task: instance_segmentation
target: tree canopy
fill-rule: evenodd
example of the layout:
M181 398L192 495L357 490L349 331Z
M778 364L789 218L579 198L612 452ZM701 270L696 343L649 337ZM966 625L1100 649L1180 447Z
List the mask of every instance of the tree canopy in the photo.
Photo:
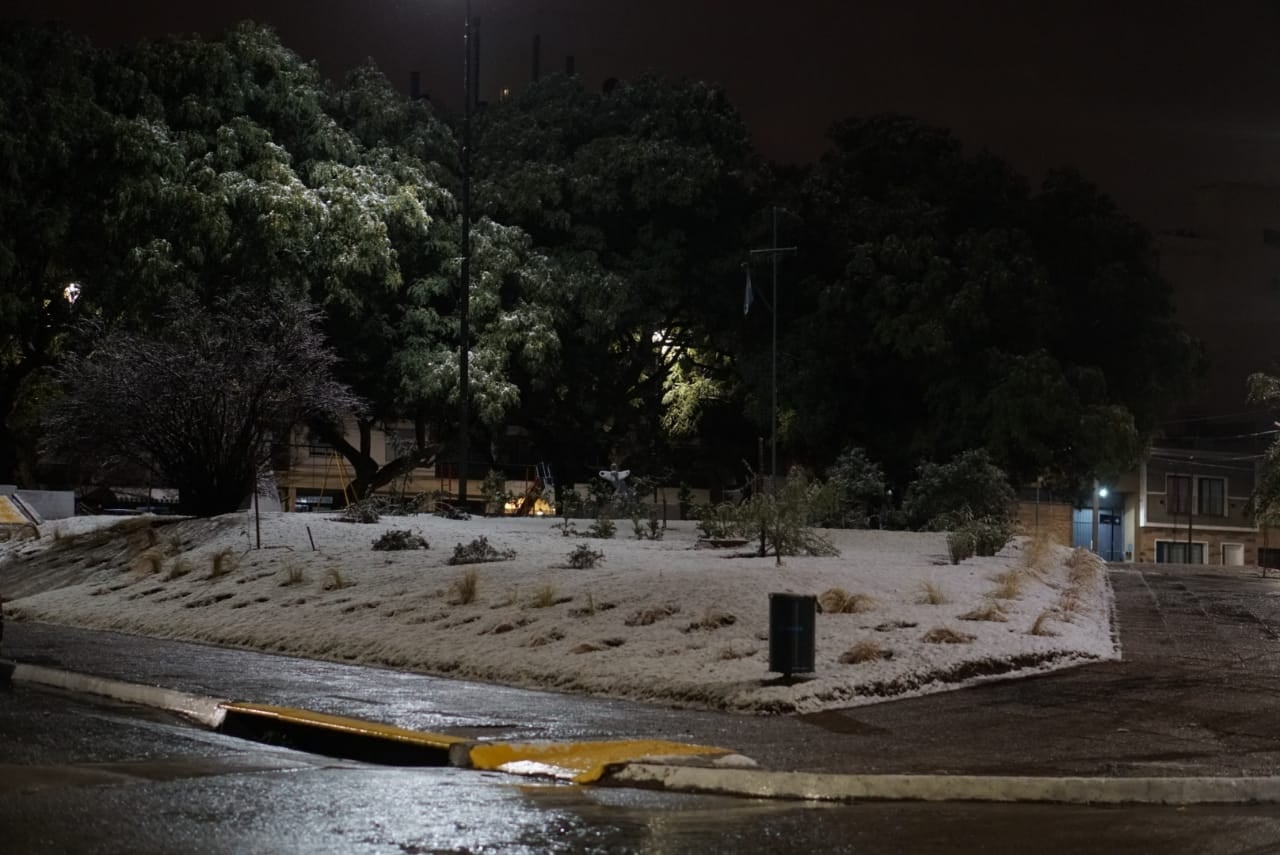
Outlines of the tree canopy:
M528 430L537 454L569 482L612 462L653 474L670 465L713 487L730 478L769 430L771 325L778 327L781 464L853 472L848 500L864 520L920 466L981 448L1018 483L1040 478L1068 487L1132 464L1161 417L1193 376L1198 351L1174 321L1168 286L1155 269L1148 234L1078 173L1056 170L1035 187L990 152L969 153L953 135L902 116L855 117L833 126L829 151L810 167L769 167L753 150L748 129L725 92L709 84L650 75L590 92L578 79L557 74L482 110L475 119L475 220L472 230L472 430L496 450L511 425ZM165 38L101 52L58 28L4 25L0 39L0 481L14 477L20 447L13 427L40 401L38 377L61 357L84 367L80 317L140 338L109 338L115 345L168 342L179 319L161 309L180 293L199 318L245 316L286 296L311 306L334 354L333 375L360 398L355 439L326 410L309 427L349 459L360 495L431 459L458 428L459 163L456 119L403 96L371 65L329 83L266 28L246 22L217 39ZM779 292L742 317L743 276L750 250L766 245L772 206L780 206L781 241L799 249L781 263ZM403 419L416 423L417 445L390 462L373 455L370 431ZM71 281L81 288L76 303L63 297Z

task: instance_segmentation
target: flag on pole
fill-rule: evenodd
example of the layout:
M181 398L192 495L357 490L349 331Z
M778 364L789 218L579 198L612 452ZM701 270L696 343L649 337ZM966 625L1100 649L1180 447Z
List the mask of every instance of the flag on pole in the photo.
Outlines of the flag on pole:
M744 316L748 315L753 302L753 291L749 267L746 272L746 281L744 299Z

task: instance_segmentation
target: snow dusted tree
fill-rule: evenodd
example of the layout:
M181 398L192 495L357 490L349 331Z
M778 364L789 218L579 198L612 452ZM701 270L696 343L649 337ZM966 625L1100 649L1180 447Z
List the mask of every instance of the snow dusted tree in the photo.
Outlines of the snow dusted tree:
M319 315L304 302L279 290L263 294L239 289L208 308L188 294L174 299L156 332L147 334L99 326L91 332L92 349L67 358L56 372L66 394L50 407L46 422L50 447L64 455L76 454L96 462L138 463L178 489L180 510L202 517L234 511L255 486L258 473L268 465L273 443L287 436L294 426L311 419L332 418L359 406L349 389L332 379L336 358L318 330Z

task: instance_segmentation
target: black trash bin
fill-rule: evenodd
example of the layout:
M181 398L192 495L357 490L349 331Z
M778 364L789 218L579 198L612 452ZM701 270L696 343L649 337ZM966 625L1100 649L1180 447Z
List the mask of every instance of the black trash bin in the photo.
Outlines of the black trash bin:
M802 595L771 593L769 597L769 670L789 676L795 673L810 673L814 671L815 649L816 597L812 595Z

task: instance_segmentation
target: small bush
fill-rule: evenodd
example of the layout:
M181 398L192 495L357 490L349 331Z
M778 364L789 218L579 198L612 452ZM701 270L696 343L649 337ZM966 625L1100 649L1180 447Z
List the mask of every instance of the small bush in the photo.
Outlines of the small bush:
M890 658L891 654L887 650L883 649L879 643L873 640L863 640L839 656L839 662L846 664L859 664L871 661L875 661L886 658Z
M975 553L981 557L989 557L994 556L1007 545L1011 537L1011 527L1008 520L992 517L985 517L974 522L970 527L973 533Z
M478 590L478 571L473 568L467 571L452 584L455 604L469 604L475 601Z
M228 575L238 567L238 555L230 548L223 548L212 556L209 578L219 578Z
M337 518L341 521L362 524L373 524L379 522L381 513L378 501L373 497L348 504Z
M598 563L605 559L603 552L594 550L588 545L584 543L579 545L567 555L567 565L574 569L590 569L596 567Z
M647 539L657 541L662 540L665 532L659 520L656 515L650 515L647 520L635 514L632 518L634 538L642 540Z
M926 632L922 638L923 642L935 644L962 644L972 643L977 636L960 632L947 627L936 627Z
M455 546L453 554L448 561L448 565L459 565L505 561L514 558L516 554L514 550L499 550L492 546L483 535L464 546L460 543Z
M610 539L614 537L616 533L616 523L611 519L602 515L596 519L583 534L588 537L603 539Z
M429 545L426 539L409 530L390 530L385 532L371 543L374 551L397 551L406 550L429 549Z
M694 511L698 521L697 527L700 535L703 539L714 540L722 540L734 538L739 536L740 530L738 519L737 507L730 502L723 502L713 505L706 505L698 506Z
M322 586L323 590L328 591L345 589L354 585L354 582L345 576L336 568L330 568L325 575L325 580Z
M976 544L973 532L966 528L948 533L947 538L948 555L952 564L957 564L973 556L976 551Z
M917 599L918 604L939 605L947 603L948 601L944 593L940 587L932 582L926 582L922 584L920 593Z

